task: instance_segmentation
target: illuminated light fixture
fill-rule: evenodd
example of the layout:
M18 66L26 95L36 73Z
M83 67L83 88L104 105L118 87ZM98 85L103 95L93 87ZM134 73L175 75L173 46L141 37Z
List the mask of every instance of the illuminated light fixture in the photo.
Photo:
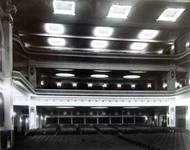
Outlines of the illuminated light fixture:
M42 120L45 118L42 116L39 118Z
M123 77L123 78L128 79L138 79L142 76L138 75L126 75L124 76Z
M68 106L61 106L59 107L55 107L58 109L71 109L76 107Z
M158 49L157 54L163 54L163 50L159 50Z
M57 87L61 87L62 86L62 82L58 82L56 83Z
M190 42L187 42L186 44L186 48L189 48L190 46Z
M108 41L100 40L95 40L91 41L91 47L94 48L106 48L108 45Z
M130 49L135 50L144 50L148 45L148 43L136 42L135 42L130 45Z
M131 84L131 88L133 89L137 86L135 84Z
M146 122L148 119L148 117L145 115L144 117Z
M109 107L97 106L95 107L90 107L93 109L107 109Z
M24 43L25 48L26 47L30 47L31 45L28 43Z
M90 89L93 85L92 83L91 83L89 83L87 84Z
M56 73L56 76L63 77L74 77L76 75L69 73Z
M175 45L171 45L171 50L174 50L175 49Z
M40 83L41 86L44 86L44 82L43 79Z
M134 54L145 54L147 52L144 50L133 50L131 51L125 51L123 52Z
M74 87L77 87L77 83L72 83L73 88Z
M178 82L175 82L175 88L181 88L182 86L182 84Z
M152 86L152 84L151 83L147 83L147 88L151 88Z
M132 7L133 6L123 5L112 5L109 10L109 12L107 16L109 18L115 18L126 19L128 16Z
M19 122L22 123L22 121L23 121L21 117L20 116Z
M65 46L66 44L66 43L65 39L61 38L48 38L48 43L53 46Z
M152 39L156 37L159 33L159 31L157 30L153 30L145 29L147 30L143 30L138 34L138 38L141 39Z
M118 83L117 86L117 88L121 88L122 86L122 85Z
M178 18L185 10L184 8L168 8L164 10L162 14L161 14L157 20L160 21L166 21L175 22Z
M113 28L109 27L96 27L94 30L94 35L98 37L110 37L113 33Z
M59 24L50 23L46 23L44 26L46 32L52 34L63 34L65 30L63 25Z
M36 118L39 118L39 115L36 115Z
M107 84L105 83L101 86L104 88L108 87L107 86Z
M26 118L25 121L26 124L28 124L28 118Z
M17 114L14 110L12 115L14 118Z
M54 14L58 14L69 15L75 15L75 2L73 1L66 1L58 0L54 0L53 2L53 6Z
M108 75L104 74L93 74L89 77L96 78L108 78Z
M157 114L156 116L155 114L154 119L157 120L158 118Z
M166 87L167 89L167 83L163 83L162 87L165 89Z

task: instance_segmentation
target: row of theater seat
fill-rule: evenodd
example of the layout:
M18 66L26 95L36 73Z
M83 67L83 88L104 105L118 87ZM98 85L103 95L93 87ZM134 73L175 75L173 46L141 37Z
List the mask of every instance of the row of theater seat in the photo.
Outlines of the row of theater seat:
M120 135L120 136L128 141L130 141L137 144L150 149L153 150L189 150L190 146L190 137L187 132L177 132L173 131L175 132L157 133L144 133L130 134Z
M187 131L175 128L150 127L146 126L137 126L115 125L97 125L93 126L89 125L66 125L68 126L57 127L59 128L51 127L45 128L33 131L31 131L29 135L34 135L32 136L26 136L32 139L42 140L42 145L44 141L48 139L49 142L52 137L56 137L58 141L62 140L57 137L63 138L72 137L70 136L76 137L80 137L82 142L86 140L81 137L87 137L92 138L92 139L100 136L101 137L106 138L112 136L110 137L114 137L117 139L121 139L127 143L130 143L139 147L149 150L189 150L190 144L190 135ZM97 143L96 139L94 142ZM94 134L95 135L90 135L90 134Z
M180 130L175 128L157 127L140 126L136 126L118 125L63 125L65 126L53 127L54 126L39 129L35 130L31 130L29 133L29 135L42 135L47 134L45 135L63 134L102 134L116 134L120 133L124 134L135 133L150 133L175 132Z
M95 135L39 135L27 136L23 138L17 138L16 143L14 150L148 150L144 148L129 142L123 140L113 135L93 134Z

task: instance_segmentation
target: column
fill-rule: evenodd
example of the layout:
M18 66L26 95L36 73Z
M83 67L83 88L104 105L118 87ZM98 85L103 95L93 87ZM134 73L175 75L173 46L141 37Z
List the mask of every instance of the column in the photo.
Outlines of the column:
M186 114L186 129L190 131L190 106L188 106Z
M16 112L15 121L17 128L17 132L21 132L22 131L21 120L20 122L21 119L20 118L22 114L21 110L18 109Z
M36 129L37 129L37 118L38 120L37 115L37 110L35 105L30 105L29 108L29 130Z
M71 125L73 125L73 112L71 110Z
M167 126L170 127L175 127L176 125L176 106L172 105L170 105L168 109L167 120Z
M123 111L122 112L122 126L124 124L124 120Z
M13 60L12 49L12 39L13 35L12 30L12 18L10 12L11 12L13 7L12 6L11 4L4 0L1 1L0 6L1 11L0 18L1 22L0 29L0 51L1 53L0 58L1 56L0 60L2 60L1 64L2 80L3 81L2 86L3 87L2 90L3 96L2 94L3 100L3 117L4 115L3 124L2 122L4 132L6 132L7 137L7 141L6 143L7 147L5 148L10 149L13 145L13 130L14 124L13 126L14 121L13 114L13 110L12 83L12 69L13 65L12 60ZM2 9L1 5L3 5L4 3L4 9Z
M84 114L84 123L86 126L86 116L87 116L85 111Z
M185 83L186 85L190 85L190 69L188 69L186 75L186 79Z
M175 88L176 76L176 72L173 68L173 70L170 70L167 74L167 90L174 90Z
M112 117L111 112L107 115L109 115L109 124L111 125L112 124L111 117L111 115Z
M31 65L35 63L31 63L34 61L29 61L29 65L28 69L29 67L28 72L29 76L29 80L33 86L34 87L38 86L37 85L37 80L36 67L35 65Z

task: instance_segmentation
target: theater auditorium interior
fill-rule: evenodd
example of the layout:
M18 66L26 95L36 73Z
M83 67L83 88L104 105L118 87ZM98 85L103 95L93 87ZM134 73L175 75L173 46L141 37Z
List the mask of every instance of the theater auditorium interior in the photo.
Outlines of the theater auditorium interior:
M190 150L190 145L190 16L190 0L0 0L0 150Z

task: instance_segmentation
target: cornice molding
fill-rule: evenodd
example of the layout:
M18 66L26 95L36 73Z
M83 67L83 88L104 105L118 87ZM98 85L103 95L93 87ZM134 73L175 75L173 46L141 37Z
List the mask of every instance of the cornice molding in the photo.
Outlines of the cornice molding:
M113 59L117 58L124 59L143 60L163 60L172 61L170 62L174 63L174 61L178 61L178 63L183 63L179 61L181 60L185 57L189 55L190 55L190 49L187 49L181 53L180 53L173 55L159 55L161 56L154 54L156 55L152 54L139 55L125 54L114 54L116 53L110 54L92 55L91 53L87 52L86 54L82 53L76 53L78 54L68 52L62 53L56 53L50 52L46 53L38 52L33 52L29 50L31 49L25 48L25 47L22 42L18 36L14 34L14 36L13 40L19 44L22 48L22 49L26 54L31 55L36 55L57 56L61 56L76 57L97 58L102 58Z

